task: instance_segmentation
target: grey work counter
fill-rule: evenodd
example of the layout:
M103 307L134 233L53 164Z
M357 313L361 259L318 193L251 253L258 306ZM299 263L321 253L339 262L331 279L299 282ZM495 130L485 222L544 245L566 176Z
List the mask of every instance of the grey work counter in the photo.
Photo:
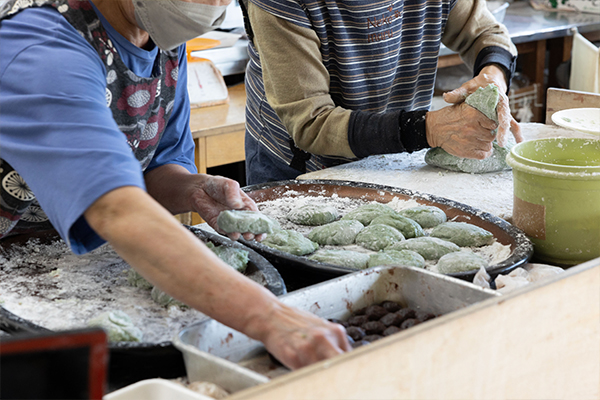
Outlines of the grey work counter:
M572 35L571 28L576 28L581 33L600 31L600 14L574 12L542 11L533 9L527 0L510 3L503 21L514 44L516 44L563 37ZM439 55L442 56L454 54L456 53L442 45Z
M409 154L405 153L371 156L362 160L302 175L297 179L315 179L353 181L377 184L402 188L443 197L469 205L473 207L493 214L510 222L512 218L513 193L512 172L506 171L482 174L472 174L450 171L427 165L424 160L426 149ZM600 137L580 132L568 130L554 126L532 123L520 124L525 140L550 137L578 137L600 139Z

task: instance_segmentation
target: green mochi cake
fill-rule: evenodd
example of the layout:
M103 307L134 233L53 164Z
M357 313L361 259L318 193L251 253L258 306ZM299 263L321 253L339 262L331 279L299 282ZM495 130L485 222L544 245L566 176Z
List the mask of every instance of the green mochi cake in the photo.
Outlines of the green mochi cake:
M350 219L351 220L340 220L314 228L308 235L308 239L321 245L346 245L353 244L357 235L365 226L359 221Z
M370 225L381 224L388 225L396 229L402 233L405 238L412 238L424 236L423 228L415 221L411 219L401 215L398 213L394 214L386 215L381 215L375 218L371 221Z
M279 230L267 236L267 238L260 243L266 246L288 253L299 256L306 255L312 253L319 248L319 244L312 241L299 232L291 230Z
M135 326L128 315L124 312L119 310L104 312L89 320L87 324L88 326L99 327L105 330L110 342L141 342L143 337L141 330Z
M279 224L259 211L235 210L227 210L220 213L217 219L217 223L221 230L227 233L233 233L237 232L244 233L249 232L253 234L272 233L279 228Z
M482 257L470 251L462 251L450 253L445 255L439 259L436 265L439 272L444 274L464 272L478 270L482 267L486 268L488 266L488 262Z
M403 216L415 221L424 229L435 227L441 223L446 222L447 217L444 211L437 207L433 206L418 206L398 211L398 213Z
M393 244L385 249L388 250L411 250L417 252L426 260L436 260L445 255L452 252L460 251L460 247L454 243L449 241L433 237L420 237L410 239Z
M392 265L409 266L423 268L425 264L424 258L419 254L410 250L386 250L370 255L367 265L371 267L382 265Z
M355 243L361 246L374 251L379 251L397 242L405 239L401 232L391 226L382 224L371 224L360 231L355 238Z
M341 220L356 220L360 222L365 226L369 225L373 219L381 215L389 215L394 214L397 212L390 207L384 204L375 202L376 203L370 203L360 206L344 215Z
M450 241L461 247L479 247L492 244L494 241L494 237L492 233L484 229L472 224L461 222L446 222L435 227L430 234L430 236Z
M335 221L339 218L339 211L334 207L330 206L307 204L291 210L286 216L287 219L292 222L300 225L317 226L323 225Z
M355 251L339 249L320 249L308 257L311 260L335 265L357 269L363 269L367 267L367 263L369 259L369 255L368 254Z

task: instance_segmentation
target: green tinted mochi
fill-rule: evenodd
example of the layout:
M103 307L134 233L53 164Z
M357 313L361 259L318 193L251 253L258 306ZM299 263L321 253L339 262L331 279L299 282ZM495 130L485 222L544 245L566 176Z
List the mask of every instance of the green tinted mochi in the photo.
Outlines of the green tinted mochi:
M371 255L367 264L370 267L382 265L392 265L409 266L423 268L425 264L424 258L416 252L409 250L385 250Z
M396 213L396 211L390 207L381 203L374 203L370 203L360 206L344 215L341 220L356 220L360 222L365 226L369 225L373 219L381 215L388 215Z
M359 269L363 269L367 267L367 263L369 259L369 254L354 251L338 249L321 249L308 257L311 260L345 267Z
M486 268L488 266L488 262L482 257L472 252L471 251L462 251L450 253L445 255L439 259L436 265L439 272L444 274L455 273L478 270L482 267Z
M401 232L391 226L382 224L371 224L360 231L355 238L355 243L370 250L377 251L381 250L399 241L404 240L404 237Z
M437 207L431 206L419 206L416 207L405 209L398 212L401 215L417 222L421 227L425 229L434 227L446 221L447 217L443 210Z
M492 244L494 241L494 237L492 233L484 229L472 224L461 222L446 222L435 227L430 234L431 237L435 237L449 241L454 243L461 247L479 247Z
M417 252L427 260L436 260L449 253L459 251L461 247L449 241L433 237L420 237L410 239L396 243L386 248L386 250L411 250Z
M354 220L340 220L314 228L308 235L308 239L321 245L346 245L353 244L357 235L364 227L364 225L358 221Z
M300 225L317 226L323 225L335 221L339 218L339 213L336 207L319 205L307 204L291 210L286 216L287 219L292 222Z
M268 237L260 243L269 247L291 254L301 256L312 253L319 248L319 244L312 241L297 231L289 230L280 230L266 236Z
M220 229L227 233L236 233L234 232L245 233L249 232L253 234L272 233L279 228L279 224L275 221L260 212L255 211L237 210L227 210L220 213L217 219L217 223Z
M424 236L423 228L415 221L411 219L401 215L398 213L394 213L396 214L382 215L375 218L371 221L370 225L381 224L388 225L396 229L402 233L405 238L412 238Z

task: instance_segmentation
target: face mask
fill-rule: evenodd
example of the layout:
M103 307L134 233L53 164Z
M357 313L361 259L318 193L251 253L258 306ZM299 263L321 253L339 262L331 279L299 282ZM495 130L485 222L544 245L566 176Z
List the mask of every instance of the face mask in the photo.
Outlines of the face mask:
M172 50L189 40L215 29L223 22L227 6L214 6L203 4L190 3L179 0L133 0L136 20L139 26L147 32L158 47L164 50Z

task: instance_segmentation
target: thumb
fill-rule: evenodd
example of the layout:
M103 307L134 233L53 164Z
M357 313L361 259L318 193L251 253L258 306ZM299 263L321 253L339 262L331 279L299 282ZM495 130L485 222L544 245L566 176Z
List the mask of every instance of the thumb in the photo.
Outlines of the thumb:
M449 92L444 93L443 96L444 101L451 104L455 104L463 102L466 98L468 94L468 90L464 85L460 87Z

